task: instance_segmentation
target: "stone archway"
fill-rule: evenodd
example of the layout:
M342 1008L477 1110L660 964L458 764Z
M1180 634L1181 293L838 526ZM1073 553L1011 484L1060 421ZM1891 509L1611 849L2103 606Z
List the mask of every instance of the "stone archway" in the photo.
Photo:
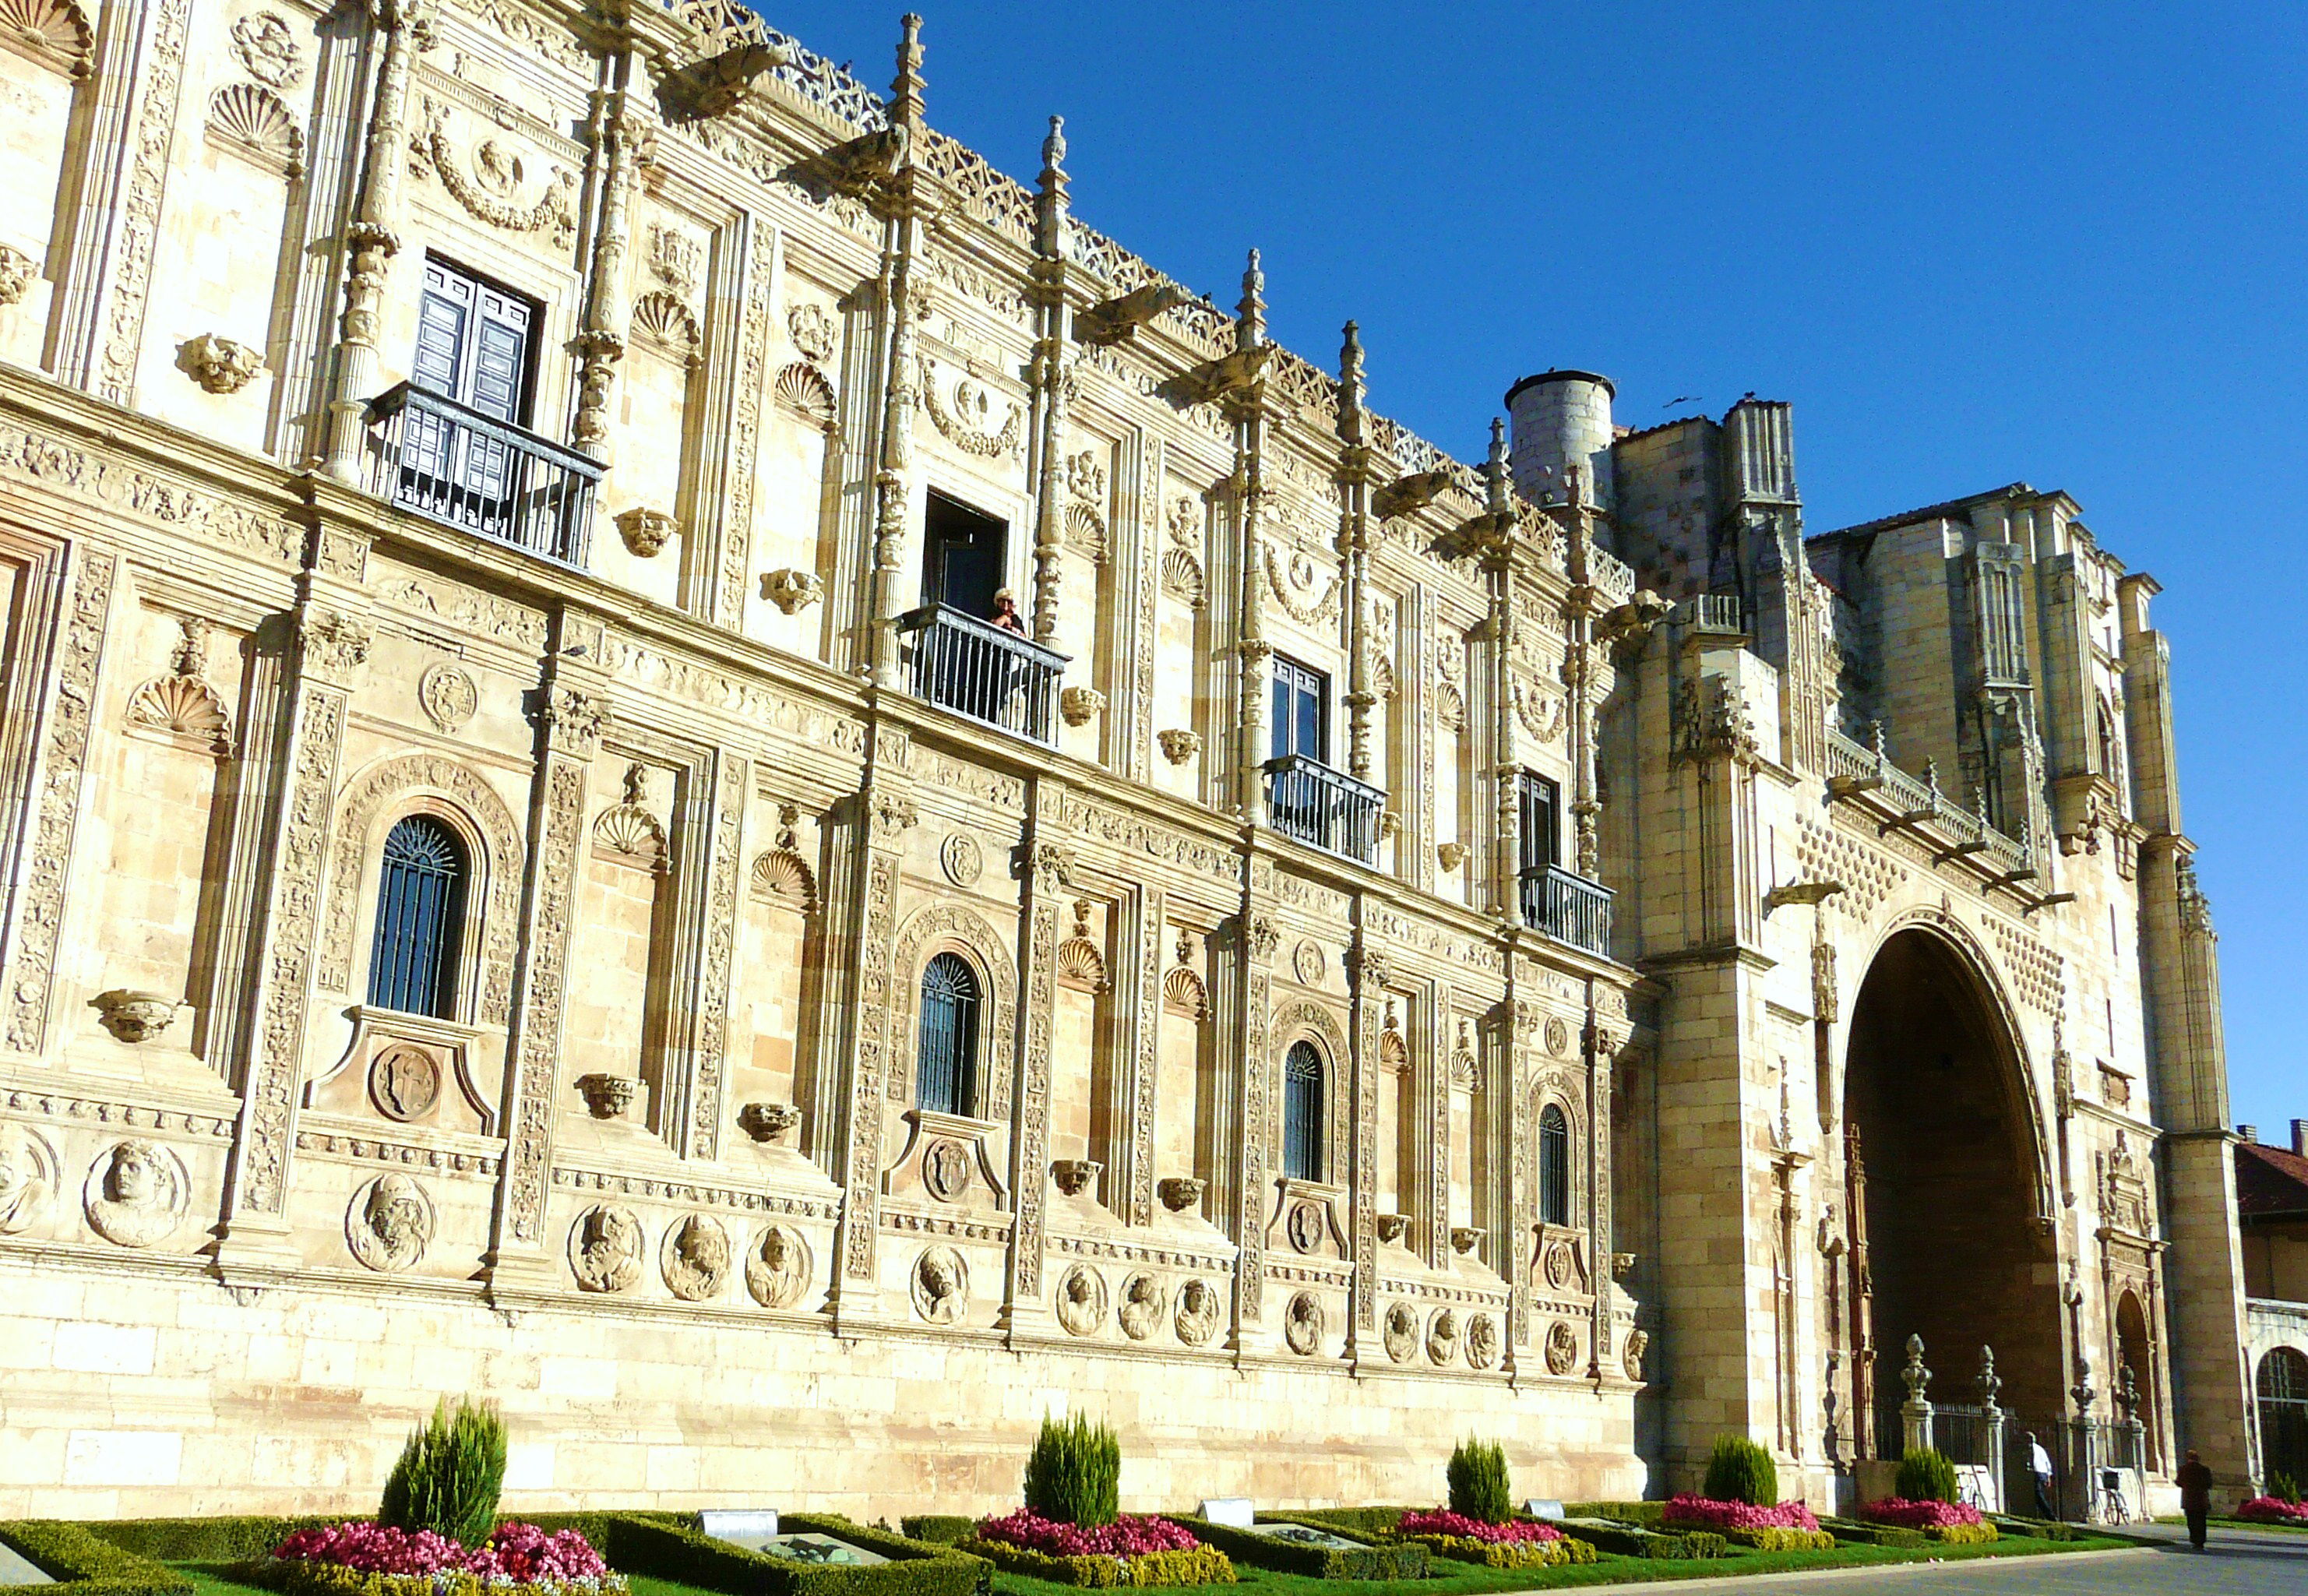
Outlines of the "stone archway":
M2046 1425L2063 1412L2063 1324L2054 1244L2046 1224L2043 1150L2013 1031L1971 953L1935 929L1916 925L1894 932L1879 948L1856 997L1845 1074L1854 1322L1873 1350L1870 1411L1855 1414L1877 1456L1898 1454L1901 1349L1911 1333L1922 1336L1935 1378L1929 1396L1942 1402L1975 1402L1980 1349L1992 1346L2002 1382L2002 1404L2027 1421ZM1854 1374L1864 1382L1870 1359L1862 1355Z

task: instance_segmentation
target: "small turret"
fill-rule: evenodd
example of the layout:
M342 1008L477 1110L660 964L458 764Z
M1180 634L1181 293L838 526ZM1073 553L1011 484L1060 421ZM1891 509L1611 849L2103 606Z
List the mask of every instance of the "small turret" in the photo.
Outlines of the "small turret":
M1535 503L1561 502L1567 467L1579 467L1591 503L1607 512L1614 507L1615 495L1612 455L1614 386L1606 377L1585 371L1553 370L1521 379L1508 391L1505 401L1512 424L1511 469L1516 488Z

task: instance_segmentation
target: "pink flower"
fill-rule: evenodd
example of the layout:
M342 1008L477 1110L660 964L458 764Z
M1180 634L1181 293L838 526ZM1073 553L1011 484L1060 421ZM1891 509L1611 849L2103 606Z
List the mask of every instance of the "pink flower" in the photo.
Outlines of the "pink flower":
M1561 1531L1550 1523L1520 1519L1496 1525L1445 1509L1406 1513L1397 1527L1403 1536L1432 1535L1476 1540L1489 1544L1498 1544L1551 1541L1561 1538Z
M1931 1500L1915 1501L1894 1497L1865 1505L1862 1510L1863 1516L1875 1522L1914 1530L1976 1525L1983 1522L1979 1509L1973 1505Z
M580 1581L599 1581L614 1577L602 1558L579 1531L564 1530L549 1535L537 1526L511 1520L498 1526L491 1540L471 1550L431 1531L406 1531L364 1520L295 1532L273 1550L275 1558L323 1562L369 1574L424 1576L458 1572L522 1585L555 1586Z
M1099 1556L1127 1557L1169 1550L1191 1550L1201 1544L1182 1525L1157 1516L1123 1516L1111 1524L1089 1528L1045 1519L1029 1509L1021 1509L1007 1515L981 1521L977 1528L979 1538L1056 1557Z
M1730 1530L1757 1530L1770 1528L1792 1528L1816 1531L1819 1524L1810 1509L1800 1501L1787 1501L1770 1507L1758 1507L1748 1504L1721 1501L1689 1495L1673 1497L1665 1506L1662 1522L1671 1526L1692 1527L1719 1532Z
M2278 1497L2261 1496L2244 1502L2235 1512L2238 1518L2265 1522L2308 1523L2308 1503L2287 1503Z

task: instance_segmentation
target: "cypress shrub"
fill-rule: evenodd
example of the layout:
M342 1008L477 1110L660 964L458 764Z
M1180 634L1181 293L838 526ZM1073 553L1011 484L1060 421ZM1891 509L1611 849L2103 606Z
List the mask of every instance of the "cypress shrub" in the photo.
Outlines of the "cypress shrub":
M1117 1516L1120 1455L1117 1437L1110 1428L1076 1413L1062 1423L1046 1416L1025 1468L1023 1492L1026 1506L1046 1519L1089 1528L1112 1523Z
M1501 1446L1469 1437L1456 1446L1445 1471L1451 1511L1486 1523L1505 1523L1511 1516L1509 1470Z
M1901 1498L1913 1501L1935 1501L1953 1503L1959 1499L1954 1465L1950 1458L1936 1449L1921 1448L1904 1454L1896 1475L1895 1493Z
M384 1487L378 1515L379 1523L409 1531L431 1530L470 1549L486 1543L495 1525L506 1462L506 1432L501 1418L491 1409L462 1401L452 1416L444 1397L437 1404L429 1422L412 1432Z
M1774 1506L1778 1500L1776 1465L1768 1450L1744 1436L1726 1433L1716 1437L1707 1469L1702 1494L1710 1500L1743 1503L1757 1506Z

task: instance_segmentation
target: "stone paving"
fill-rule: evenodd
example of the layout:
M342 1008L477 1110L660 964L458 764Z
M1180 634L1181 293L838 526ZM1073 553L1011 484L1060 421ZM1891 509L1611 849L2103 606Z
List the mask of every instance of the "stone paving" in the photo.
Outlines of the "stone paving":
M2214 1529L2205 1554L2190 1551L2182 1531L2164 1526L2133 1526L2130 1532L2168 1538L2168 1548L1830 1571L1813 1574L1594 1588L1594 1592L1619 1591L1691 1596L1740 1590L1754 1596L1816 1592L1841 1596L2096 1596L2102 1593L2171 1592L2187 1596L2295 1596L2308 1591L2308 1535Z

